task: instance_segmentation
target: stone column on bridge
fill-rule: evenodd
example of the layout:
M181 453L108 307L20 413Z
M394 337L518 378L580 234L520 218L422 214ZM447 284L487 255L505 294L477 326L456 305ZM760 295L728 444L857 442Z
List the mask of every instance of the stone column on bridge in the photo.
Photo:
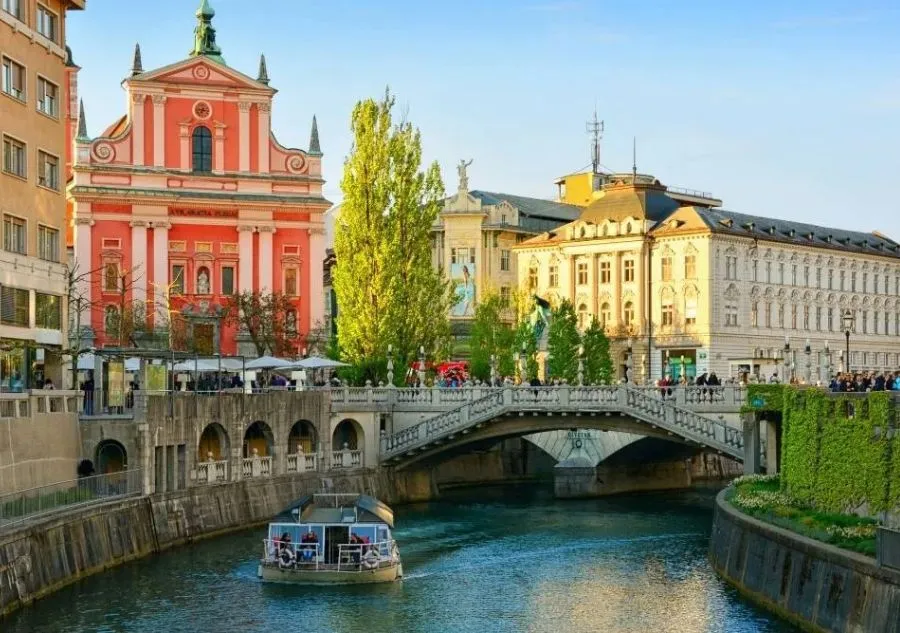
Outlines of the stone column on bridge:
M744 447L744 475L760 473L760 422L756 420L756 413L747 413L742 416L743 425Z

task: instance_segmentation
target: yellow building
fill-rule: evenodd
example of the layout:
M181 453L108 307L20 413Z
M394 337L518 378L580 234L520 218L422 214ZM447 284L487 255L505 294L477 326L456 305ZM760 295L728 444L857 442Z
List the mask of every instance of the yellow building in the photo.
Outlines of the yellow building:
M879 233L864 233L736 213L717 208L721 202L706 194L668 188L649 174L614 174L577 220L515 245L520 285L553 304L566 298L573 303L581 328L596 317L611 338L620 378L630 369L636 382L714 372L721 378L742 378L749 373L765 380L777 372L780 380L825 381L837 369L895 371L900 363L900 244ZM842 343L850 330L850 357Z
M451 307L450 318L456 332L463 331L474 316L475 306L487 291L495 292L508 301L517 285L518 273L513 247L524 240L545 231L551 230L578 217L580 209L575 206L541 199L468 189L467 167L471 163L459 162L459 184L457 193L447 199L432 232L432 251L433 265L440 270L455 284L457 302Z
M38 387L49 377L57 386L62 382L60 353L65 339L64 299L66 294L66 274L62 263L66 226L65 167L67 152L67 63L70 59L64 42L67 11L85 8L86 0L2 0L0 7L0 136L2 140L2 164L0 170L0 214L2 218L2 249L0 253L0 391L15 391Z

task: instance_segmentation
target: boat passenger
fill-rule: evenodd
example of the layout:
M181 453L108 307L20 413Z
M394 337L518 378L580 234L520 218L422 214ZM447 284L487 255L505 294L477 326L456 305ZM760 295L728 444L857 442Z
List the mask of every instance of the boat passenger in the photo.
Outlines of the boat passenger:
M307 563L312 562L316 554L318 539L317 534L311 530L302 537L301 542L302 544L300 550L302 561Z
M295 556L289 533L283 533L279 547L279 564L282 568L294 566L293 565L295 561Z

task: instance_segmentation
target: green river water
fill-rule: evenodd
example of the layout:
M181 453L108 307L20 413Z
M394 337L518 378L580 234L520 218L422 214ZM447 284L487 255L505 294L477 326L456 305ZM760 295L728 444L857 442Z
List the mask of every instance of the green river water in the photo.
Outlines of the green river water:
M0 622L1 633L124 632L134 633L207 632L514 633L614 633L787 632L795 629L747 603L715 576L706 558L712 515L713 493L697 492L632 496L580 501L557 501L546 487L477 488L448 495L441 502L396 508L396 536L404 563L405 579L389 585L321 588L261 584L255 576L264 528L202 542L97 575L69 587Z

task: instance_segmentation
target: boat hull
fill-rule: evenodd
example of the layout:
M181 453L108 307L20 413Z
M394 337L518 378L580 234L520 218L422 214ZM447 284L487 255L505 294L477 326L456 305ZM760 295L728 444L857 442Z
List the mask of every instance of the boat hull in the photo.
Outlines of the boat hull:
M261 563L258 568L258 577L264 582L313 585L362 584L393 582L402 577L402 564L393 565L367 570L358 571L354 570L318 569L300 569L282 568L275 565Z

